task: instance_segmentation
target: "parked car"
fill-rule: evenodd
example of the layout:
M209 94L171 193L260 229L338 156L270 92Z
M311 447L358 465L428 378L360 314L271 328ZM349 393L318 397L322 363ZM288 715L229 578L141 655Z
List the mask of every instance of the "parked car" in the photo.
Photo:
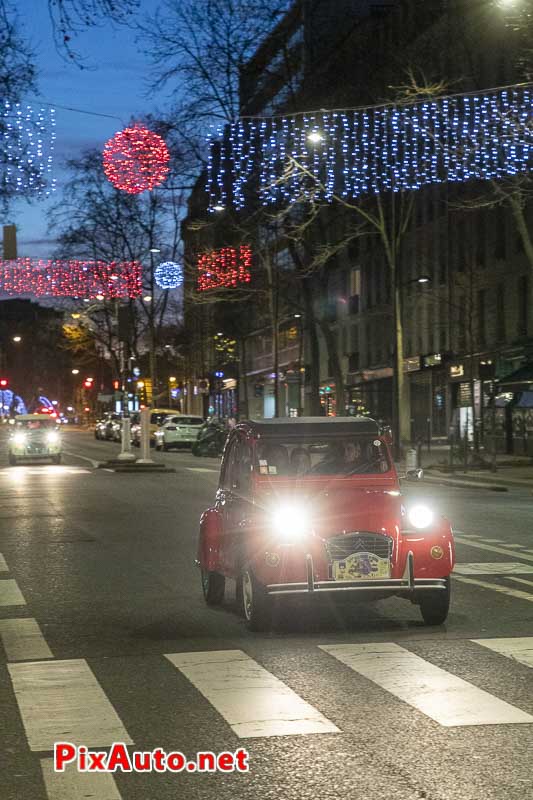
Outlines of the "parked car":
M54 464L59 464L61 460L61 439L58 422L47 414L26 414L15 417L14 425L10 426L10 434L8 440L8 456L9 464L13 466L21 461L50 459Z
M151 409L150 418L150 445L151 447L155 446L155 433L164 422L168 416L179 416L179 412L175 409L156 408ZM131 426L131 442L136 446L140 446L140 416L139 420Z
M199 432L205 420L201 417L184 415L167 416L163 425L156 430L155 435L155 445L156 449L166 451L172 448L191 448L197 439Z
M418 604L425 624L434 625L445 622L450 605L450 577L455 561L454 540L449 522L424 504L407 502L401 493L399 480L389 449L389 437L381 434L378 423L365 417L267 419L240 423L232 430L224 451L219 487L213 504L201 517L197 557L206 603L214 605L223 602L226 578L236 579L242 611L251 630L269 628L274 602L281 610L284 599L293 597L306 601L323 595L350 601L398 596ZM420 469L406 476L414 479L420 477Z
M208 456L217 457L222 454L228 434L228 428L216 418L211 418L206 421L199 430L197 438L192 447L192 454L196 456Z

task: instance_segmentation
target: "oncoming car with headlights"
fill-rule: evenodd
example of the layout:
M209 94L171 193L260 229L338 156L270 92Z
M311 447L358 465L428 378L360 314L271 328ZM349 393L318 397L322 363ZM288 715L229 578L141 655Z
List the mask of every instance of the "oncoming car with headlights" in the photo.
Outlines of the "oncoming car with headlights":
M273 605L291 597L306 598L325 596L346 600L381 599L395 594L419 606L425 624L442 624L447 617L450 601L450 576L456 559L451 524L424 505L409 505L401 494L399 479L390 454L387 435L382 435L378 424L369 418L307 418L306 417L242 422L235 427L226 444L215 502L201 517L197 562L200 567L204 597L208 604L219 604L223 601L226 578L236 579L239 602L250 629L263 630L271 625Z
M61 460L61 438L57 421L48 414L27 414L17 416L10 432L8 443L8 456L9 464L14 466L21 460L50 460L55 464L59 464Z

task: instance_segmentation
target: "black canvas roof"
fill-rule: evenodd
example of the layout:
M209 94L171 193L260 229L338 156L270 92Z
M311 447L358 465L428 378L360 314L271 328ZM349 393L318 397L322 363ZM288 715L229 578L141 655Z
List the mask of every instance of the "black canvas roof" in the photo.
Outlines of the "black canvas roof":
M288 437L292 436L299 437L332 435L354 435L368 433L377 435L380 431L380 426L376 421L367 417L307 417L281 418L258 420L248 420L240 422L237 427L256 436L265 437L277 436Z

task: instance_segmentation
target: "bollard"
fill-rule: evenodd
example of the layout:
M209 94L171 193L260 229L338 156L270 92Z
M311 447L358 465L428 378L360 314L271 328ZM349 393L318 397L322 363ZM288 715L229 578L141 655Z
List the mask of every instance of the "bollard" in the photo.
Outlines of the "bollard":
M406 455L406 471L414 470L418 467L417 460L417 450L413 448L407 450Z
M135 461L136 459L135 455L131 451L130 417L123 417L122 423L121 440L121 451L118 457L118 460L123 461Z
M140 445L141 457L137 460L136 464L152 464L156 463L150 458L150 420L151 408L146 408L141 410L140 415L140 423L141 427L140 436Z

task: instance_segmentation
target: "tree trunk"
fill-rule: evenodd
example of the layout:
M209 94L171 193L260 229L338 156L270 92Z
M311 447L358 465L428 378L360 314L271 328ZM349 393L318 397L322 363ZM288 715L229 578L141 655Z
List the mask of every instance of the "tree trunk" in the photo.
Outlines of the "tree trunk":
M332 328L331 324L327 319L319 318L318 322L325 341L328 358L332 368L332 376L335 384L336 396L336 416L346 416L345 389L345 384L338 349L338 339L336 331Z
M302 282L302 291L305 308L305 334L309 349L309 361L305 368L305 414L312 416L319 416L321 411L320 402L320 349L317 331L317 326L313 304L313 294L310 279L304 279Z

